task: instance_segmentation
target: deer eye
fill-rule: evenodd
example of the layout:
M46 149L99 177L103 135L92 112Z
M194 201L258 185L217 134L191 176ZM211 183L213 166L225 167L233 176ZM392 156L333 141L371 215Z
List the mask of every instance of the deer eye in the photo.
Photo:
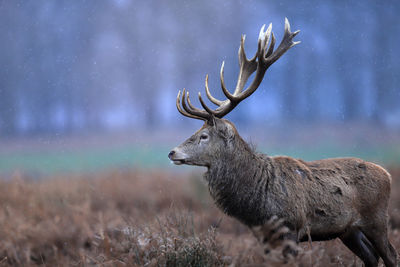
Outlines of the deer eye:
M207 134L203 134L200 136L200 140L207 140L208 139L208 135Z

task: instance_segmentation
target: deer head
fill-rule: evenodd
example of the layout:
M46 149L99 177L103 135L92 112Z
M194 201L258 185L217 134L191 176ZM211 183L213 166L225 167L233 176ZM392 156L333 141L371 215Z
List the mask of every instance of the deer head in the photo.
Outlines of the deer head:
M245 38L242 34L240 47L238 52L239 62L239 73L237 83L232 95L226 87L224 80L224 61L222 64L220 72L221 87L223 92L227 99L223 101L217 99L211 95L208 84L208 74L205 80L205 89L208 99L214 104L218 106L215 110L210 108L204 102L200 93L198 95L199 100L203 109L198 109L191 103L188 92L184 89L181 96L181 91L178 92L176 103L178 111L183 115L190 118L204 120L205 122L202 128L180 145L172 150L168 155L171 161L178 165L185 164L210 167L216 157L221 157L223 154L231 152L235 149L235 140L241 140L233 124L229 121L222 118L236 107L240 102L254 93L261 83L264 76L268 68L275 62L289 49L300 42L294 42L293 39L300 31L291 32L289 21L285 17L285 27L283 39L276 50L274 52L275 40L271 23L264 32L265 26L264 24L260 31L258 41L258 48L254 58L247 59L244 47ZM245 91L244 88L249 78L255 72L254 79Z

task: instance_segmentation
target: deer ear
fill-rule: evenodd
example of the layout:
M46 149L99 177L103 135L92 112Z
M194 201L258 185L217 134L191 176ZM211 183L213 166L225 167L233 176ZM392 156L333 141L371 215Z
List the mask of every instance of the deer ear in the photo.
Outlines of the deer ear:
M219 121L215 121L215 126L218 133L221 136L228 141L229 141L234 138L235 132L235 131L231 124L229 123L227 123L221 120L217 120Z
M226 123L225 125L226 131L225 129L226 133L226 137L230 140L233 139L235 135L235 131L231 124L230 123Z

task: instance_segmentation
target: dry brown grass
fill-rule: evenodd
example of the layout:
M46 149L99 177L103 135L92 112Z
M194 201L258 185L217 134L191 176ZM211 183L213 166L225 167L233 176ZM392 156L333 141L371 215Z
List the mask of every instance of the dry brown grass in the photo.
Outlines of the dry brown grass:
M284 266L348 266L352 265L361 266L361 262L337 240L326 242L300 245L301 252L297 258L286 260L282 257L281 248L273 249L267 256L263 254L263 248L243 225L223 215L214 205L200 176L195 174L174 174L165 172L116 171L81 177L59 177L38 181L29 181L16 174L11 181L0 181L0 265L27 265L44 264L48 266L85 266L89 265L112 266L247 266ZM390 237L398 252L400 248L400 169L393 169L393 195L391 204Z

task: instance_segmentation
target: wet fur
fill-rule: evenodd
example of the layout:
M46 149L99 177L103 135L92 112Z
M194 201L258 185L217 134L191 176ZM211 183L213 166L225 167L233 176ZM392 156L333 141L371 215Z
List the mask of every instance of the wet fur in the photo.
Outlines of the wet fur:
M286 226L292 230L294 234L292 238L298 241L306 241L310 235L312 240L327 240L339 237L347 246L363 260L366 266L377 266L378 256L382 257L387 266L396 266L396 253L387 238L388 203L390 194L391 180L390 174L378 165L355 158L343 158L327 159L308 162L284 156L271 157L256 152L240 137L232 123L223 119L219 122L228 123L233 129L233 134L226 133L226 127L217 130L218 134L223 138L230 149L222 148L214 152L213 162L203 176L208 182L209 190L217 205L227 214L236 218L251 228L259 227L266 223L273 215L283 219Z

